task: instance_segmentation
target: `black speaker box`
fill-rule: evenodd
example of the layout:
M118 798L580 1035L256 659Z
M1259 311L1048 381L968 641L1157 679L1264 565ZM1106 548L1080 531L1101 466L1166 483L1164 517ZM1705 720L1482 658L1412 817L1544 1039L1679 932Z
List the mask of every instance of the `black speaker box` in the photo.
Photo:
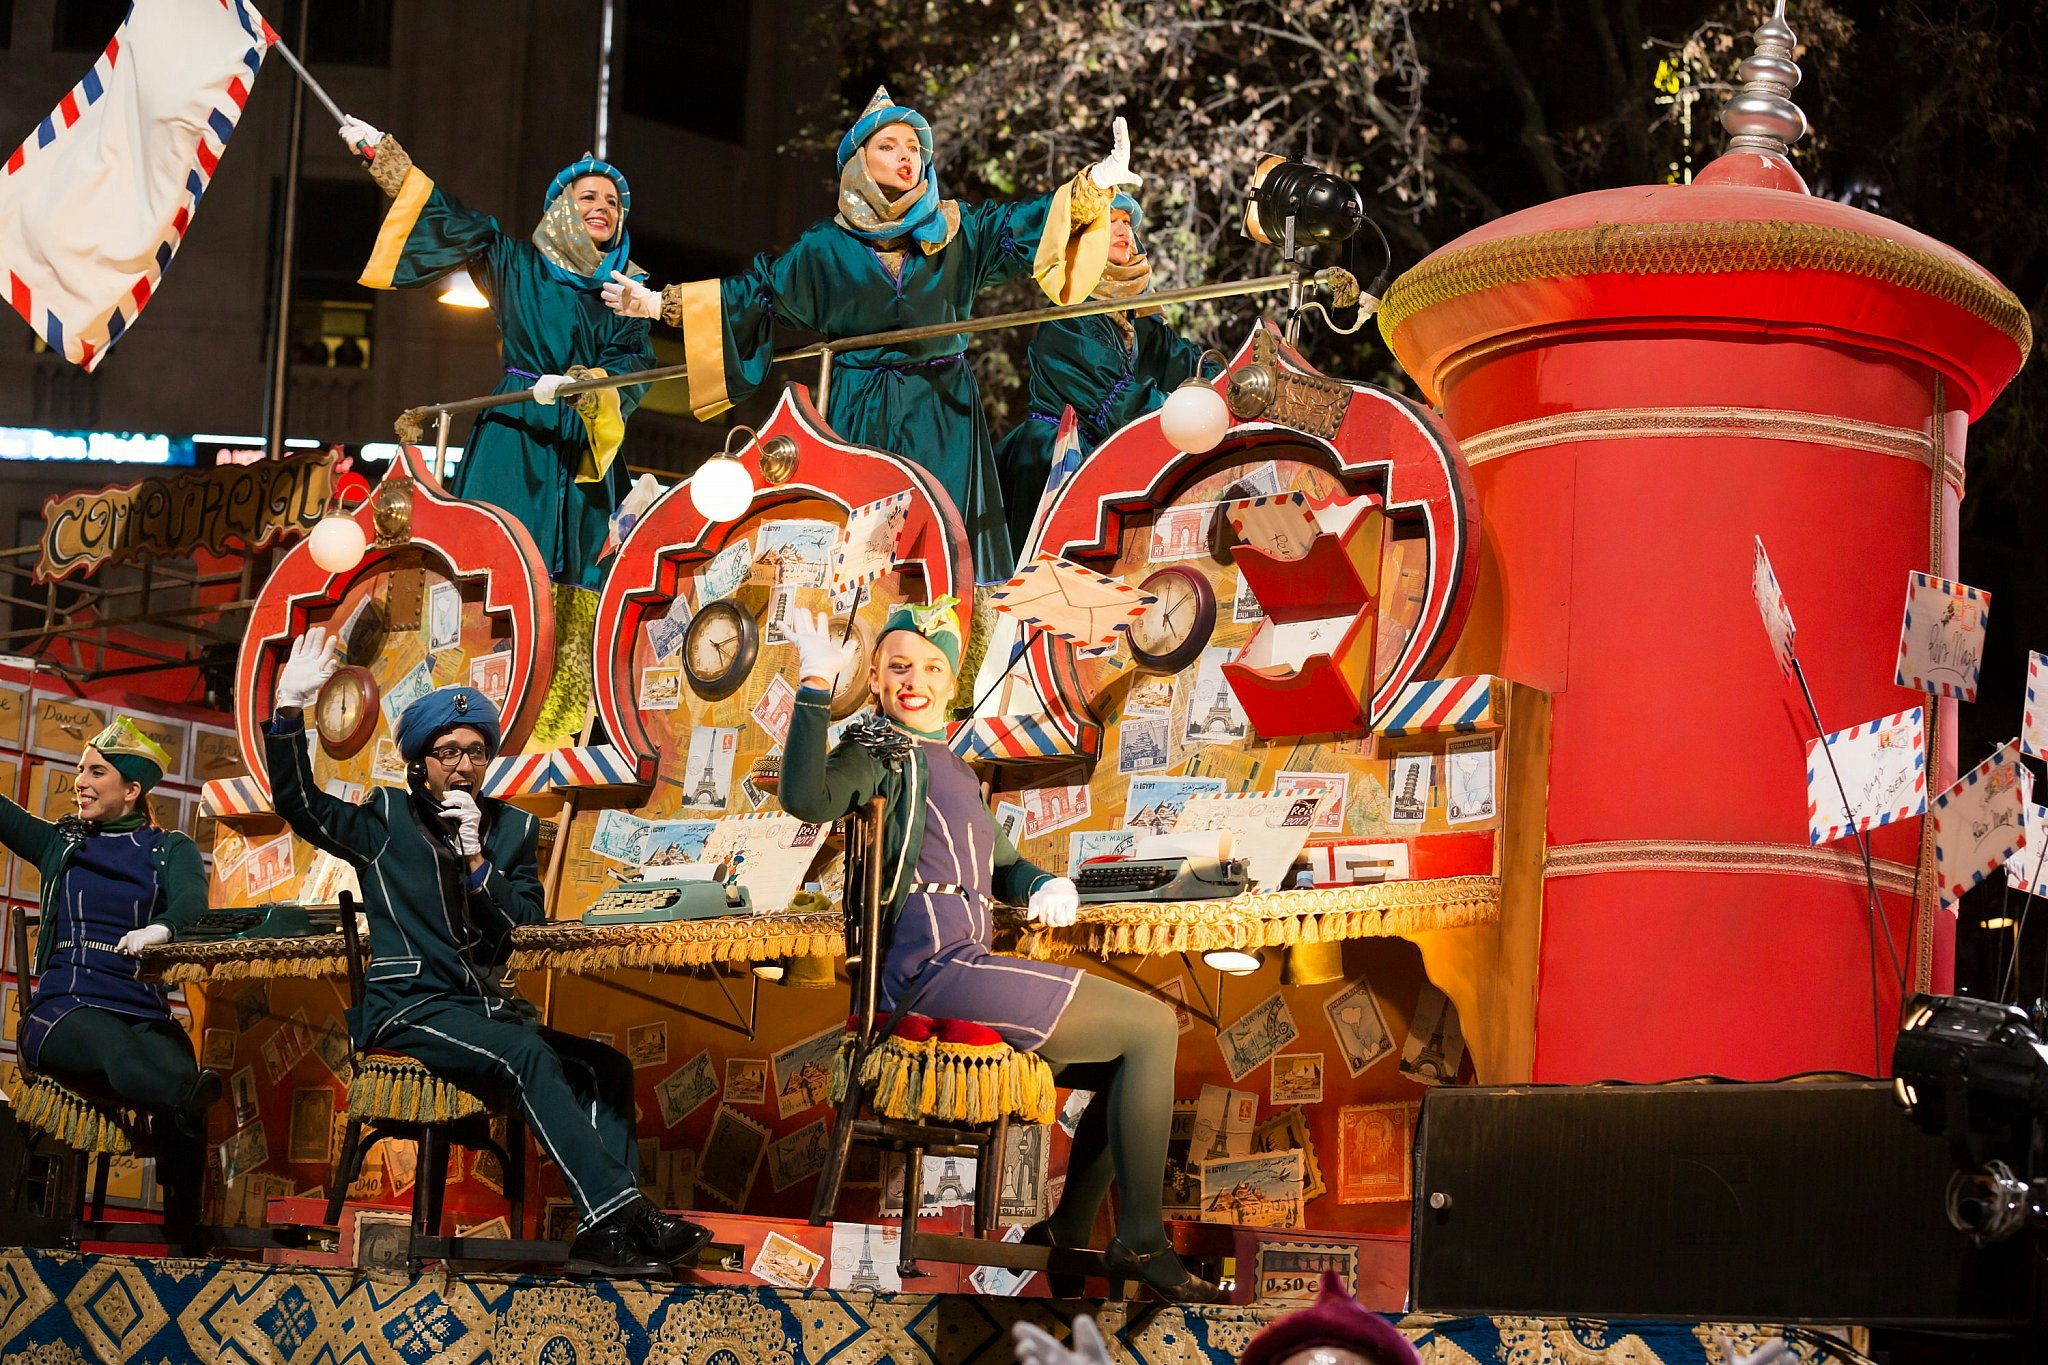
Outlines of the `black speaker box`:
M1922 1134L1894 1101L1888 1082L1435 1088L1425 1099L1417 1132L1411 1302L1420 1311L2013 1328L2034 1322L2044 1279L2028 1234L1980 1249L1947 1221L1945 1197L1954 1166L1945 1139Z

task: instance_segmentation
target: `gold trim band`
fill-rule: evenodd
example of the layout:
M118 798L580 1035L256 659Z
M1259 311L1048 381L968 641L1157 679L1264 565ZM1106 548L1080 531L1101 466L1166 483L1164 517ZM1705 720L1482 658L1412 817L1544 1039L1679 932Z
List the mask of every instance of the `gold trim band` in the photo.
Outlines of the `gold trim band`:
M1584 843L1552 847L1545 856L1545 879L1611 873L1680 871L1804 876L1860 884L1865 877L1860 855L1845 850L1770 843L1667 840L1624 840ZM1913 867L1881 859L1872 861L1874 877L1880 891L1903 895L1912 893L1915 880Z
M2019 348L2023 365L2032 342L2030 318L2018 298L1992 278L1920 247L1845 228L1786 221L1712 221L1592 225L1485 241L1426 259L1397 279L1386 294L1379 313L1380 329L1389 342L1402 323L1423 310L1469 293L1542 279L1608 275L1684 275L1817 270L1858 276L1915 290L1951 303L2007 335Z
M1729 437L1815 444L1908 459L1932 470L1937 460L1935 440L1926 432L1826 414L1728 406L1601 409L1554 415L1497 427L1462 438L1459 444L1470 466L1552 445L1613 440ZM1963 462L1951 456L1942 460L1944 477L1960 491L1964 481Z
M371 256L357 282L373 289L392 289L396 271L410 236L434 189L434 182L415 166L409 166L399 189L383 221Z

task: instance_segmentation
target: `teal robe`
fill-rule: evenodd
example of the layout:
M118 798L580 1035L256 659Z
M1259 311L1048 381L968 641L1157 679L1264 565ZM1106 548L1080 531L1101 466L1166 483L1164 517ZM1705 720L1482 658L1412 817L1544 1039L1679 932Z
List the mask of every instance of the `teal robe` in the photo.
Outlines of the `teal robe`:
M694 411L707 418L755 391L768 377L779 329L810 332L827 340L967 319L979 293L1034 270L1049 248L1054 261L1070 235L1085 236L1100 228L1106 252L1107 206L1093 223L1048 227L1050 218L1069 216L1070 190L1011 203L959 204L959 231L934 255L915 249L904 255L900 276L894 278L875 249L828 218L813 225L781 256L761 254L745 273L684 288L681 315ZM986 583L1010 576L1013 558L988 427L977 383L965 356L967 336L954 334L903 345L840 353L832 362L826 418L840 437L900 455L930 471L961 511L972 544L975 578ZM1057 302L1092 289L1101 267L1099 255L1079 268L1079 284L1063 287L1038 278Z
M1134 318L1134 345L1127 347L1116 325L1106 314L1048 321L1037 328L1028 350L1028 411L1025 419L1006 435L996 450L1011 543L1020 554L1045 490L1059 423L1066 406L1075 409L1077 438L1084 456L1125 424L1161 406L1174 387L1197 372L1202 351L1155 315ZM1202 372L1213 377L1220 370L1212 361Z
M463 266L489 302L500 330L505 371L491 393L502 394L532 388L532 377L580 366L618 374L655 367L647 320L617 316L604 306L596 280L588 291L570 287L553 274L530 239L506 234L492 216L462 207L414 166L406 174L360 282L372 288L424 287ZM567 398L548 406L528 402L484 410L476 418L450 486L456 496L492 503L516 517L531 533L555 582L594 589L601 584L598 563L613 515L628 488L627 470L616 456L624 425L646 390L642 384L601 393L581 409Z

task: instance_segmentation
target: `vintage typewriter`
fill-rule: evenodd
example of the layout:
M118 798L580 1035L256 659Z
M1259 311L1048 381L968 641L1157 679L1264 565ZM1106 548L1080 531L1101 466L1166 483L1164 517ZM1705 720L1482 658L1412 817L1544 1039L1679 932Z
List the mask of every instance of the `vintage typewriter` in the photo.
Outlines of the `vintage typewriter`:
M1080 866L1074 878L1081 902L1160 901L1230 898L1245 893L1249 881L1244 860L1181 856L1094 861Z
M179 941L208 942L234 938L308 937L340 931L339 910L333 907L305 907L289 901L248 907L208 909L178 930Z
M651 924L753 913L750 895L744 885L708 880L630 882L602 892L581 918L583 923L595 925Z

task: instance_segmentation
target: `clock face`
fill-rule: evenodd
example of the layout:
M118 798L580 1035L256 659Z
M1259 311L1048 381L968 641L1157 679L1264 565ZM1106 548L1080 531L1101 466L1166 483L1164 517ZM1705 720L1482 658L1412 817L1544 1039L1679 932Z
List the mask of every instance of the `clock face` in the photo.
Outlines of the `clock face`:
M375 678L368 669L352 665L337 669L322 688L315 702L314 721L323 749L334 758L347 758L359 751L374 733L379 713L380 688Z
M1130 642L1134 658L1141 667L1156 673L1177 673L1194 661L1212 637L1217 613L1215 594L1206 577L1192 568L1177 565L1160 569L1141 582L1141 590L1157 599L1130 626Z
M753 616L728 600L721 600L703 609L692 619L685 636L683 652L684 670L694 691L705 700L718 700L733 693L743 684L757 658L759 645L758 628Z
M849 640L855 647L855 654L833 687L828 710L832 721L841 720L862 708L870 698L869 677L874 645L874 629L865 621L855 617ZM844 620L835 620L830 626L835 638L847 628Z

